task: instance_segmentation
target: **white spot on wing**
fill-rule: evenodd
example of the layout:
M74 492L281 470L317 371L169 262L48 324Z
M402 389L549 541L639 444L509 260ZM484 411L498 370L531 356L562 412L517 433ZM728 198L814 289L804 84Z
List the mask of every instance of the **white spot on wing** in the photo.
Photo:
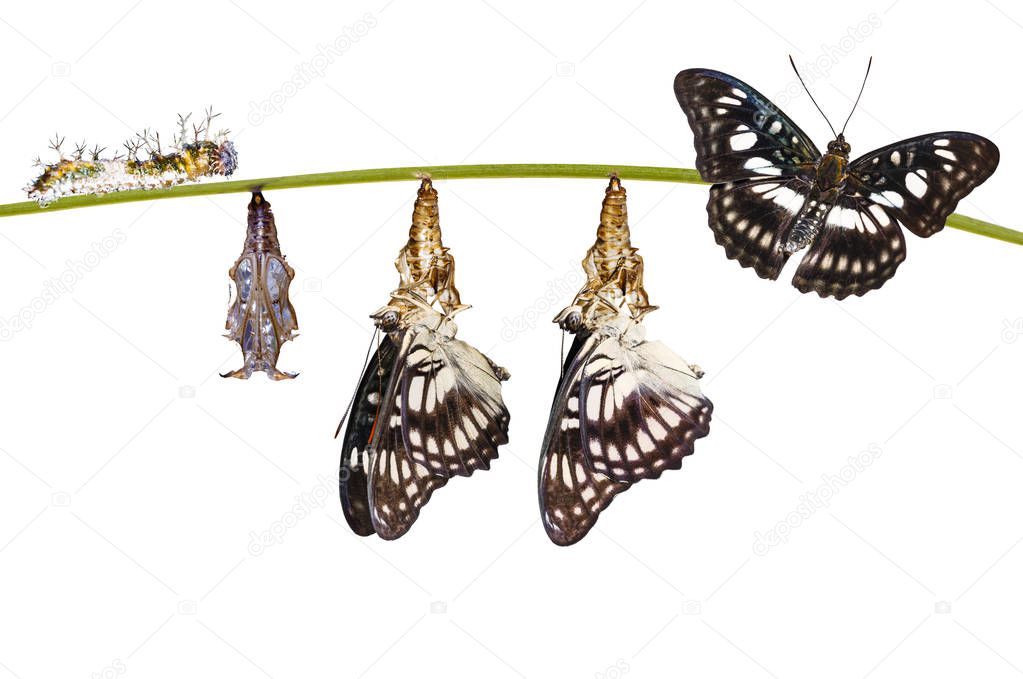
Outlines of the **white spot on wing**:
M916 197L919 198L923 196L927 191L928 187L926 182L921 177L914 173L911 173L906 176L905 180L907 189Z
M746 150L753 147L756 143L757 139L757 135L752 132L744 132L733 135L730 139L730 143L732 150Z
M744 165L744 169L753 170L759 174L775 176L782 173L781 169L773 166L771 162L767 159L759 157L753 157L748 159Z
M904 204L904 199L899 193L889 190L880 194L881 197L893 207L901 209Z

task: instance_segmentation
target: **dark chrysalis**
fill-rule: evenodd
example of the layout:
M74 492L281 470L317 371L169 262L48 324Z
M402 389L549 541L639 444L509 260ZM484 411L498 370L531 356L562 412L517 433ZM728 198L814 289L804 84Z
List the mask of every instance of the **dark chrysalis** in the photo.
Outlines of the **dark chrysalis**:
M292 379L298 374L279 371L276 366L282 344L294 338L298 327L295 311L289 299L289 288L295 274L281 252L273 212L261 192L255 191L248 206L247 234L242 253L228 273L234 284L234 292L226 320L227 338L240 343L244 361L242 367L221 376L248 379L254 372L263 371L273 380Z

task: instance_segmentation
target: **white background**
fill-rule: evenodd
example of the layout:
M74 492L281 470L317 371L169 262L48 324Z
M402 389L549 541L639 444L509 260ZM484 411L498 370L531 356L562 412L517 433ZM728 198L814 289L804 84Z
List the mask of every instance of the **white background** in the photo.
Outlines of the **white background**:
M0 319L26 314L32 325L0 345L0 677L143 677L632 676L1014 676L1022 672L1023 457L1019 378L1023 363L1022 248L948 229L928 241L909 236L908 259L884 289L840 303L800 294L784 280L767 283L725 258L705 223L705 187L627 181L634 242L645 256L647 289L660 310L648 318L649 333L708 371L703 386L716 405L714 427L682 469L617 498L585 541L569 549L552 546L539 523L534 472L558 370L559 333L549 320L578 284L577 263L593 239L604 181L438 181L445 240L458 260L458 286L473 309L459 316L460 335L510 369L511 440L492 469L438 491L409 535L394 543L354 537L341 519L335 485L339 449L331 435L358 377L374 311L397 281L391 262L406 237L415 182L270 192L285 252L298 272L292 291L303 335L284 349L279 366L303 371L293 383L226 381L216 375L240 364L239 350L222 338L229 268L242 247L246 195L140 203L6 219L0 221ZM241 3L217 2L7 3L0 12L0 57L5 65L0 105L0 202L15 202L53 131L111 146L146 125L172 133L175 114L214 104L238 139L241 178L354 168L469 162L580 162L693 166L693 142L670 86L678 69L702 65L733 73L777 100L823 147L828 130L806 97L795 92L785 54L793 53L830 117L843 120L871 54L875 69L848 133L855 155L901 138L945 128L989 135L1002 149L1001 171L959 206L959 212L1019 226L1018 166L1023 145L1023 94L1013 78L1023 40L1023 10L1006 0L965 4L906 0L854 3L487 2ZM375 24L268 117L254 120L249 111L360 20ZM71 267L74 289L41 306L36 299ZM758 539L788 521L785 543L764 549ZM96 262L90 252L119 232L124 240ZM828 505L798 514L809 493ZM519 334L504 329L516 317L532 326Z

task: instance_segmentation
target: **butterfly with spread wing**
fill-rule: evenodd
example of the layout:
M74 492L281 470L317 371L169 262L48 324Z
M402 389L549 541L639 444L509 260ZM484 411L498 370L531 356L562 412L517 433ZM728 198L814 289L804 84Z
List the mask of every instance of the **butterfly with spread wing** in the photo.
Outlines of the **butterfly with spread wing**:
M338 435L347 420L342 446L339 485L342 508L348 524L357 535L396 539L407 532L434 491L454 476L468 476L478 469L488 469L500 445L507 443L509 415L501 397L501 383L509 374L467 343L457 340L452 316L465 308L454 285L453 258L441 242L436 192L428 178L423 180L415 205L409 239L395 263L402 279L390 302L372 315L380 341L367 363L349 409L338 428Z
M793 284L798 290L841 299L877 289L893 276L907 254L903 228L925 239L941 230L959 201L994 173L1000 157L996 145L981 136L963 132L937 132L900 141L850 161L850 146L844 137L846 123L836 135L822 155L807 135L766 97L739 79L718 71L697 68L681 71L674 81L674 91L694 133L698 170L705 181L712 182L707 210L716 241L725 248L726 255L766 279L777 279L789 256L805 248L807 252L795 272Z
M695 440L708 434L713 404L702 395L698 382L703 373L698 367L688 364L660 342L646 341L641 319L657 307L650 305L643 284L643 260L630 242L624 190L614 175L605 195L597 237L582 263L588 280L571 304L553 320L576 336L566 358L549 419L539 467L539 499L543 522L549 538L560 546L581 541L613 498L644 478L658 478L665 469L679 469L683 458L692 453Z

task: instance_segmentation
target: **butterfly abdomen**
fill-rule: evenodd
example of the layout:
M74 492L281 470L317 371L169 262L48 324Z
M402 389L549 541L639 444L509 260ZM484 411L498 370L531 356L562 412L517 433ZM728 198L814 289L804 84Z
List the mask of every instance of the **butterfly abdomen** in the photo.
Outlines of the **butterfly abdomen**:
M818 196L810 196L801 210L784 243L783 248L786 253L792 254L808 246L814 240L828 216L833 204L823 200Z
M786 239L783 248L786 253L794 253L808 246L820 231L845 181L848 158L836 153L827 153L821 159L816 168L816 178L813 191L800 212Z

